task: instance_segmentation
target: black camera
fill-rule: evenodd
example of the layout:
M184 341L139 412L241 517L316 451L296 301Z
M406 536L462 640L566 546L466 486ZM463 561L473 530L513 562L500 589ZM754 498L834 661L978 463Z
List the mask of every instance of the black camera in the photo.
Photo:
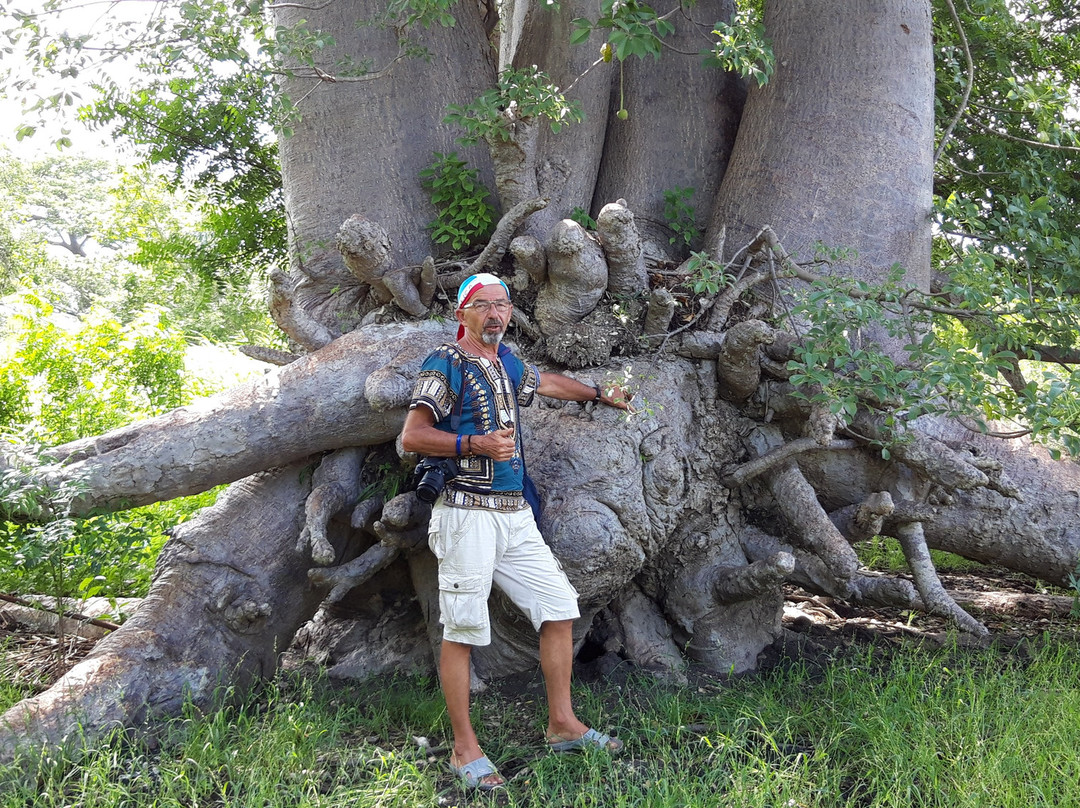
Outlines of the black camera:
M429 504L434 503L443 490L447 482L457 476L457 463L450 458L440 458L426 457L415 467L414 476L416 483L416 493L419 499Z

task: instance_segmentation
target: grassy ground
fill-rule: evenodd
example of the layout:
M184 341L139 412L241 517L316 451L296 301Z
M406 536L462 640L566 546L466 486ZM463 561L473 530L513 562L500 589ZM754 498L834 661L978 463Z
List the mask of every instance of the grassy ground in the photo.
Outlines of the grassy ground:
M1046 634L1009 649L920 648L912 644L862 643L837 650L831 658L781 662L769 671L723 684L708 679L676 689L625 673L574 687L580 714L599 727L627 740L627 751L614 761L602 752L573 756L552 756L542 749L542 685L536 677L505 683L477 698L474 717L486 749L510 782L490 796L465 793L445 771L447 722L436 683L428 679L398 679L359 686L334 684L317 675L287 674L240 706L207 716L187 715L159 729L154 738L113 738L74 764L46 756L0 775L10 783L29 770L35 783L0 790L1 808L180 806L198 807L315 806L361 808L400 806L670 806L1080 806L1080 756L1075 739L1080 716L1080 673L1074 641ZM0 692L3 707L20 696L5 685Z

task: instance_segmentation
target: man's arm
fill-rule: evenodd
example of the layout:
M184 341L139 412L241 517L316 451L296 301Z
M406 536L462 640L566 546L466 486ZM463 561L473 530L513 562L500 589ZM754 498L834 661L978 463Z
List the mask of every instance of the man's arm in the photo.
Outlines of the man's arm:
M537 392L543 396L570 401L586 402L595 400L597 389L562 374L548 373L539 373L540 380ZM633 411L629 403L630 394L619 385L600 387L600 401L606 405L625 410Z
M505 429L482 435L462 435L460 454L458 450L458 435L440 430L435 427L434 413L426 406L420 405L409 411L402 432L402 447L407 452L415 452L426 456L447 457L474 454L485 455L500 461L509 461L513 455L515 446L512 429Z

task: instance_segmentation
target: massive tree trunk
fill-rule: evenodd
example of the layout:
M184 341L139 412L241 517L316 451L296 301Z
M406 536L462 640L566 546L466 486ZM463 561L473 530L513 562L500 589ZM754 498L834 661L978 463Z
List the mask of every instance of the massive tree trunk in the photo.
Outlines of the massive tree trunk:
M656 217L663 189L693 186L698 215L711 208L710 190L719 186L708 248L746 252L766 264L820 243L858 249L858 258L832 268L872 282L898 262L922 285L928 268L933 76L926 2L837 4L816 1L769 4L766 18L778 61L773 82L748 96L734 149L727 135L743 101L730 76L691 73L684 60L657 72L637 63L625 73L630 119L609 118L612 66L601 63L579 86L593 119L581 140L549 134L535 140L517 178L552 200L513 199L489 249L476 259L440 263L429 256L422 229L430 214L415 177L433 149L451 148L441 118L447 101L463 101L494 79L482 26L470 7L455 8L460 28L427 30L437 63L400 62L378 82L319 84L282 156L296 256L291 275L277 275L271 302L280 325L307 355L212 402L57 449L46 478L88 480L82 508L125 507L237 481L215 507L178 530L162 555L152 593L138 614L48 693L11 709L0 737L0 757L10 757L18 743L59 743L79 725L86 736L174 711L184 696L212 705L216 687L268 674L300 625L296 645L344 677L431 666L439 630L433 559L425 547L427 508L395 484L416 458L402 457L394 442L422 356L453 333L450 299L467 273L489 267L515 280L517 347L532 361L596 384L626 380L641 412L630 419L591 404L540 402L523 416L527 454L545 502L541 528L582 596L576 634L653 671L675 677L688 656L719 675L754 669L758 653L780 635L784 582L859 601L901 604L950 616L963 631L986 632L941 589L927 550L934 546L1064 583L1080 550L1074 518L1080 475L1075 464L1053 463L1029 446L978 441L940 422L929 423L883 461L869 414L848 437L835 435L836 419L796 398L777 360L785 337L766 302L745 299L761 277L750 271L717 295L694 298L672 257L647 256L642 241L666 242ZM536 666L535 634L522 616L496 595L492 645L474 655L479 680ZM318 18L350 54L387 56L384 32L351 24L372 9L357 1L325 5ZM517 3L503 33L503 59L519 64L567 18ZM908 555L913 581L863 574L850 544L876 535L895 535ZM563 161L580 158L581 175L545 187L544 160ZM599 232L562 220L566 205L592 203ZM563 64L542 63L561 83L572 76ZM681 118L678 108L696 94L698 108ZM298 10L283 4L279 20L288 23ZM730 14L721 1L708 14Z

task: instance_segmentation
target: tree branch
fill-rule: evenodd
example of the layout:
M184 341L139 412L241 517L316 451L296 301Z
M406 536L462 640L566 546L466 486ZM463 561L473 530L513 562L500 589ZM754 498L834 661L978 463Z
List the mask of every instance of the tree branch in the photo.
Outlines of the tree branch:
M966 109L973 85L974 73L974 67L967 37L952 0L945 0L947 6L960 38L965 57L967 72L967 81L961 101L954 116L944 130L941 140L935 152L933 161L935 165L940 160L952 132Z
M835 440L823 447L815 438L803 437L786 443L721 475L721 482L730 489L744 485L751 480L775 468L786 461L804 452L819 451L851 451L859 448L858 442L851 440Z

